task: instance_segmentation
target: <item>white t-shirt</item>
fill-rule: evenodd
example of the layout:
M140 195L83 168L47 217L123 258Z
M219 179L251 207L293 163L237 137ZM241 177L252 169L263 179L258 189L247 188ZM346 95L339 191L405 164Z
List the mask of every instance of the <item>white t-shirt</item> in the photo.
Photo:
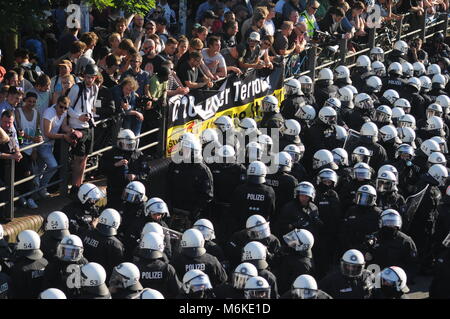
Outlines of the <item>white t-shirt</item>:
M59 118L57 115L55 107L56 104L51 106L51 107L44 111L43 115L43 119L41 121L41 129L43 132L44 128L44 119L48 119L51 123L51 128L50 133L54 134L58 133L61 127L63 122L67 115L67 112L64 112ZM43 135L44 140L50 144L54 144L54 140L49 138L44 135L44 137Z
M274 36L276 30L275 29L275 25L273 21L271 20L266 20L264 23L264 28L266 31L268 35Z
M209 56L207 52L207 49L206 48L202 50L202 53L205 65L207 65L217 60L219 61L218 65L214 68L213 69L209 68L212 73L216 73L217 72L217 68L225 68L226 70L226 64L225 60L221 54L220 53L216 53L213 57Z

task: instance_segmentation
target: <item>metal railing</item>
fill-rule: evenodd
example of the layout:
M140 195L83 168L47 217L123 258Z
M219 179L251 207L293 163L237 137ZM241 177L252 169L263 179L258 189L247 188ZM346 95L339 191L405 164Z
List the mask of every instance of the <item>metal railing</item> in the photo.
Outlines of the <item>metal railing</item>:
M306 70L290 76L287 78L298 77L303 75L307 75L314 79L317 71L323 68L337 64L346 65L350 68L356 65L354 63L348 64L347 62L351 59L357 56L368 53L375 46L378 29L373 28L368 30L368 47L356 52L348 53L347 39L339 39L339 49L337 58L317 66L317 45L312 45L306 52ZM425 14L420 17L420 27L407 33L402 34L403 25L407 17L413 15L410 13L405 14L404 17L396 22L396 27L397 32L395 40L406 39L419 35L423 42L427 39L431 37L436 33L440 31L449 32L449 25L448 12L437 12L438 17L436 22L427 24L426 21L429 16ZM392 49L385 50L385 54L391 53ZM300 55L298 59L305 58ZM427 34L427 31L433 31L431 33ZM440 28L436 27L443 26ZM438 29L433 32L436 28Z
M58 170L59 178L46 185L35 187L30 191L19 196L15 196L15 191L18 186L41 176L46 173L46 169L17 181L15 181L15 160L0 160L6 164L4 168L5 186L0 188L0 192L6 192L5 202L0 203L0 211L2 208L6 210L3 214L4 219L13 220L15 216L14 203L20 199L34 194L48 187L59 185L59 193L62 195L67 195L69 187L68 182L68 178L71 172L69 168L69 144L65 142L61 142L59 164L53 169ZM137 136L139 139L153 134L158 133L158 141L142 146L137 150L143 151L156 146L160 146L158 152L161 156L164 154L166 138L166 121L167 117L163 116L161 123L161 127L152 129ZM99 157L103 155L104 153L113 149L113 145L109 145L99 150L94 151L89 154L87 158L97 157L96 164L86 169L85 174L98 169ZM20 149L21 152L39 147L47 142L41 142L28 145ZM96 125L111 121L113 119L106 119L95 122ZM162 109L166 112L166 107ZM113 135L114 130L110 133ZM115 139L113 137L113 144Z

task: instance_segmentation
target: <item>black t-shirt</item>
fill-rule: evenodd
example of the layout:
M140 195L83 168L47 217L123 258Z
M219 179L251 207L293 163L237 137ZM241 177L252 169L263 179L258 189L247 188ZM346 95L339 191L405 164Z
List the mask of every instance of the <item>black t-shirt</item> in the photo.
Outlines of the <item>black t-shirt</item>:
M191 66L187 62L184 63L178 66L176 72L183 84L185 84L185 81L196 82L198 82L197 81L199 77L199 72L198 68L191 68Z
M261 50L259 45L255 46L255 48L252 52L248 46L248 45L239 44L237 48L238 50L239 56L239 60L240 60L245 63L249 64L256 63L256 61L260 54L260 50Z
M164 52L163 52L159 54L153 59L154 73L158 73L161 69L162 67L162 63L166 61L166 60L170 60L173 61L169 55L168 55Z
M153 65L154 74L156 71L157 66L156 65L156 55L155 57L151 59L146 55L145 54L142 58L142 62L141 67L142 70L145 70L146 65L149 63Z
M289 47L289 42L287 37L282 34L281 30L277 30L274 36L274 40L273 47L277 54L280 54L280 50L287 50Z

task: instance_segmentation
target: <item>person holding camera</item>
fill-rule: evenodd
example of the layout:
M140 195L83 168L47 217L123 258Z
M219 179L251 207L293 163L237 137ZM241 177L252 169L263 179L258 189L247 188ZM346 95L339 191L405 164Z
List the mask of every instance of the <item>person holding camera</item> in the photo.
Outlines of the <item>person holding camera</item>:
M407 57L409 57L407 59L410 63L419 62L420 62L426 65L428 64L428 53L422 48L423 42L421 38L417 38L412 40L409 46Z
M39 156L38 161L38 171L41 172L47 167L39 182L40 187L47 186L52 177L56 172L58 164L53 153L54 144L56 139L62 139L69 143L72 143L72 136L74 129L70 128L67 121L67 113L70 103L70 99L64 96L60 96L57 101L58 102L44 111L41 126L45 143L38 148L38 152ZM48 193L46 188L44 188L39 192L42 198L48 197Z
M117 109L121 109L123 117L122 129L129 129L137 136L141 134L142 124L144 120L143 109L138 103L138 96L136 92L138 88L139 84L133 77L130 76L123 79L120 84L116 86L111 89L112 96L115 103Z
M83 71L84 78L83 82L73 86L70 91L68 96L71 102L68 110L69 122L69 126L74 129L72 135L73 139L72 148L73 159L72 168L72 194L77 194L79 188L83 181L87 160L87 155L91 152L93 139L92 134L92 130L95 125L93 119L93 113L94 105L100 88L94 83L99 73L98 67L94 64L88 64Z

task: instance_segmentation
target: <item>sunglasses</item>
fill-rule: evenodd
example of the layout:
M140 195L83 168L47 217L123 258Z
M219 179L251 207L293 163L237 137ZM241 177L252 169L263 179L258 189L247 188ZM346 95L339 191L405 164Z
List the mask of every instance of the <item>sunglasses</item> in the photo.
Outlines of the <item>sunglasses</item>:
M68 110L68 106L59 105L59 108L63 110Z
M318 10L320 8L318 7L310 7L314 10Z

